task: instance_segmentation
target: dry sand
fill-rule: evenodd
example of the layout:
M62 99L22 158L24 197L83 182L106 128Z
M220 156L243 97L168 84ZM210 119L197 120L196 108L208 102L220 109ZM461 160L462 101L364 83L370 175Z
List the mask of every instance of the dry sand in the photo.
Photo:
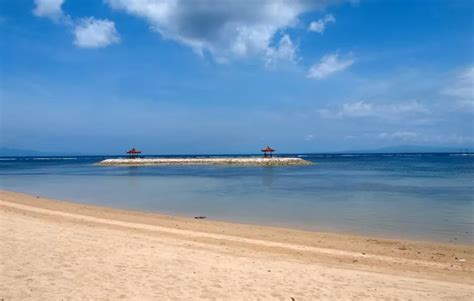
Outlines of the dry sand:
M474 246L380 239L357 236L300 231L287 229L201 220L98 207L45 199L12 192L0 191L0 260L0 299L8 300L29 299L53 300L64 299L113 299L158 300L167 299L188 300L193 299L272 300L365 299L437 300L441 299L474 300Z

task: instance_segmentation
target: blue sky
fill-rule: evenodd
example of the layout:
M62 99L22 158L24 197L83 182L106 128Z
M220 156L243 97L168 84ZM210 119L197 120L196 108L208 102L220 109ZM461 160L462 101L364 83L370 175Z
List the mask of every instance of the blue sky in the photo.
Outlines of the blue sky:
M464 1L246 1L176 0L172 1L134 0L0 0L0 30L1 146L44 151L92 153L120 153L133 145L147 153L244 153L257 151L267 144L282 152L316 152L367 149L399 145L417 145L470 147L474 146L474 23L474 1Z

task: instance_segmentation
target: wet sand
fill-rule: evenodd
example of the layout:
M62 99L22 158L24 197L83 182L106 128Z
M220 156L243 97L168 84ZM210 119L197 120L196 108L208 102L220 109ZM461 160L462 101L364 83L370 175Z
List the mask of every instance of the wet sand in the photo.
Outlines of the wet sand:
M247 225L170 216L71 203L0 190L0 259L0 299L140 299L232 299L243 300L262 299L293 300L336 299L414 299L436 300L443 299L472 300L474 296L474 246L402 240L390 240L350 235L301 231L282 228Z

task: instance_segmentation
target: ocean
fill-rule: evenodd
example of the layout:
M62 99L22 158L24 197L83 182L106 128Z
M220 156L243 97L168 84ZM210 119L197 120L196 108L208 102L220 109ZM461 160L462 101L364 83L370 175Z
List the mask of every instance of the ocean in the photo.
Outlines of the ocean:
M470 244L474 243L474 154L315 154L297 155L315 163L309 166L265 167L211 166L106 167L93 164L111 156L45 157L0 157L0 188L44 197L98 205L184 216L205 216L210 219L217 220L288 227L298 229L358 234L391 238L426 240Z

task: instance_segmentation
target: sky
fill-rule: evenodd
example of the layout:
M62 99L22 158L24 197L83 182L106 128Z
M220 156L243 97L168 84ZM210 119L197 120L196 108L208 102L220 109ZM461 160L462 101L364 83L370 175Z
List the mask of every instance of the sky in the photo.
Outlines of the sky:
M396 0L253 1L247 0L0 0L0 147L56 152L99 154L119 154L134 146L146 154L255 153L268 144L280 152L323 152L372 149L401 145L473 147L474 140L474 2L469 0Z

